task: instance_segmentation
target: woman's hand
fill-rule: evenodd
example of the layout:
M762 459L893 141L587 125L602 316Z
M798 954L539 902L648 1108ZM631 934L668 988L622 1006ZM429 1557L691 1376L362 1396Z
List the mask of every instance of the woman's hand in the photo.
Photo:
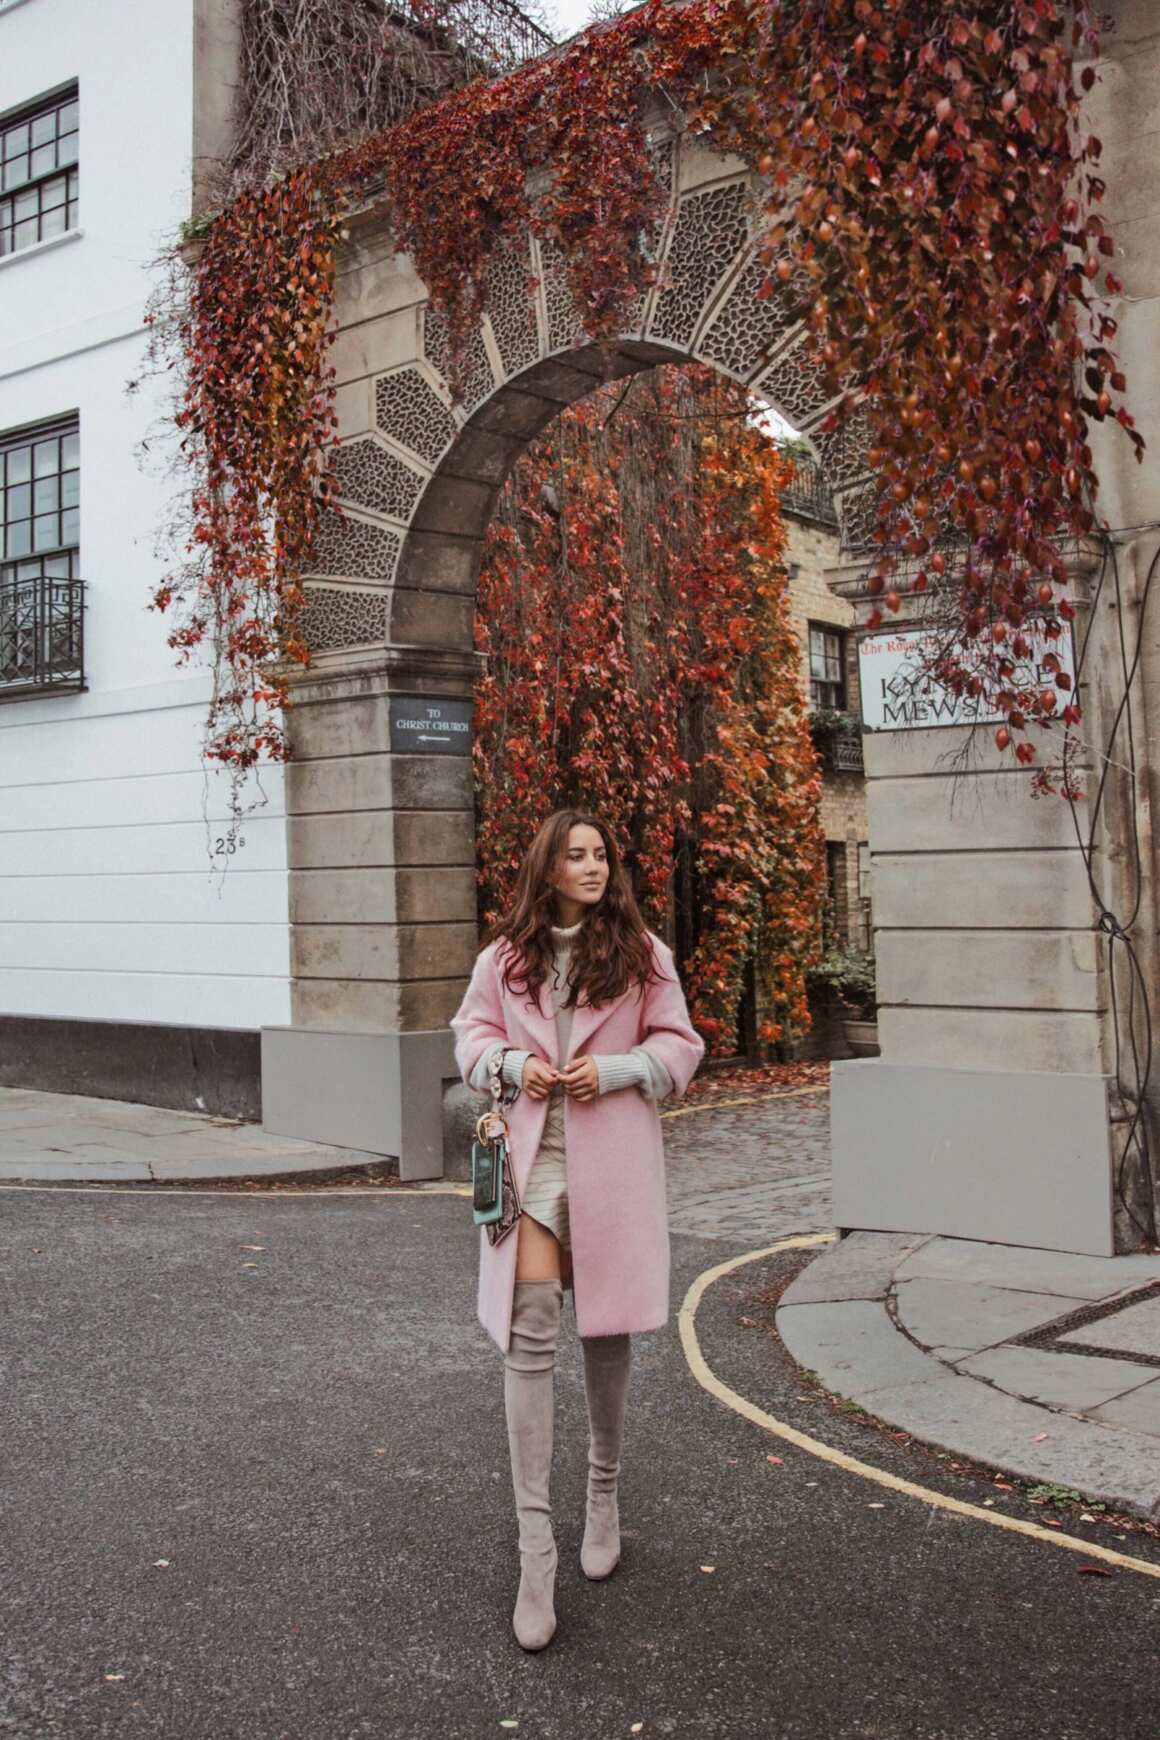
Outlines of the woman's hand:
M579 1101L587 1101L596 1097L599 1090L599 1075L595 1057L586 1055L573 1059L563 1071L558 1072L558 1079L564 1084L567 1094Z
M534 1100L544 1100L559 1077L559 1073L544 1059L532 1055L525 1061L522 1084L529 1097Z

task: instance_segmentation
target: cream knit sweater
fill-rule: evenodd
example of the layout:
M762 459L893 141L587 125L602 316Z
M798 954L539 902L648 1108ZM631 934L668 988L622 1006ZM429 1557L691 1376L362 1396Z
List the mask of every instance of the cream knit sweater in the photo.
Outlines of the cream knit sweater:
M661 1100L672 1092L673 1082L663 1064L645 1045L638 1045L625 1054L592 1054L597 1067L599 1095L635 1085L645 1097ZM567 1059L574 1010L564 1004L569 992L568 976L574 944L580 933L584 919L569 927L551 926L554 949L554 977L549 989L556 1018L559 1057ZM522 1086L524 1066L533 1052L521 1049L509 1049L504 1060L503 1078L512 1086ZM472 1086L484 1089L488 1087L488 1065L498 1046L492 1046L484 1053L471 1077Z

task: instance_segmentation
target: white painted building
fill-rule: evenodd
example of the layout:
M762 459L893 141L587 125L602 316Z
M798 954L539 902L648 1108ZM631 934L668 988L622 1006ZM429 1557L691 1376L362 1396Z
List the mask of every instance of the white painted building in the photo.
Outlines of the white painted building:
M199 743L210 683L205 669L178 670L165 618L146 606L163 570L154 545L174 483L141 467L136 448L155 426L163 391L157 382L126 394L143 367L151 263L189 214L195 161L213 151L206 134L230 92L208 89L213 57L205 47L208 8L198 0L0 0L0 446L4 542L0 549L0 1082L112 1093L159 1102L256 1113L258 1028L289 1019L286 841L280 769L263 771L269 802L243 829L245 844L220 875L224 785L203 773Z

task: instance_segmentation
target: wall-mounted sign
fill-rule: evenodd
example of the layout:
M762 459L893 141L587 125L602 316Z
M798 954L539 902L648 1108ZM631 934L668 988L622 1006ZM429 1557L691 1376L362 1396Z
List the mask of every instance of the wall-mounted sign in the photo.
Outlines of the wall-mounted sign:
M461 698L446 699L423 696L396 695L389 698L389 721L390 747L393 752L469 755L472 741L472 702Z
M929 630L880 631L859 641L859 670L863 726L866 732L994 723L1001 721L1004 714L984 706L976 697L953 695L924 669L945 645L945 636ZM1040 635L1027 635L1031 649L1028 657L1018 661L1008 686L1015 690L1053 688L1054 676L1043 669L1042 658L1049 650L1055 653L1063 670L1075 677L1074 646L1069 628L1053 642Z

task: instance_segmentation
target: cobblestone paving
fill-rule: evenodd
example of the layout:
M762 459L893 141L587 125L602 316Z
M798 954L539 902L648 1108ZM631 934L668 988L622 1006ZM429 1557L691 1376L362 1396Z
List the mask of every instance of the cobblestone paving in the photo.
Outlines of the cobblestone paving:
M827 1230L831 1227L829 1094L821 1091L768 1099L753 1105L688 1109L663 1117L667 1167L670 1230L706 1238L758 1244L791 1234Z

